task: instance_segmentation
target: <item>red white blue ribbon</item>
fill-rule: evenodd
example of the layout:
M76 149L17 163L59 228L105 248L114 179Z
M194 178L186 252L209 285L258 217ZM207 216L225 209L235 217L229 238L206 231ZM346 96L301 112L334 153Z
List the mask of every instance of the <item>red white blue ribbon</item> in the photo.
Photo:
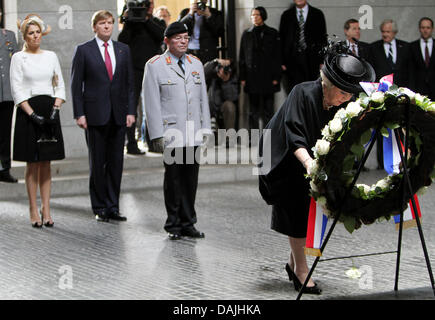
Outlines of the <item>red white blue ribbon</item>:
M321 256L322 254L320 249L322 245L324 236L326 229L328 218L324 213L322 207L312 198L311 198L309 211L307 233L306 239L305 254L308 255L317 256Z
M389 175L400 173L400 168L401 158L399 152L398 143L395 136L392 131L393 130L388 129L389 137L383 137L383 147L384 169ZM361 85L368 95L375 91L379 91L386 92L393 84L393 74L390 74L381 78L379 83L361 83ZM416 213L421 218L421 212L419 204L418 197L414 194L414 200L417 212L415 212L410 199L408 207L403 214L403 228L408 228L416 225ZM397 229L399 228L400 220L400 214L393 217ZM404 152L403 142L399 141L401 151Z

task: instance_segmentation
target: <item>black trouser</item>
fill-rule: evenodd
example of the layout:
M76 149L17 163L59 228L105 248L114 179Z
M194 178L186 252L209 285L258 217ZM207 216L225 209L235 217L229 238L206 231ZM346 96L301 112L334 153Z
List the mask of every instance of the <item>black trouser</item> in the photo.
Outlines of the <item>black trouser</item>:
M90 189L90 195L92 208L95 214L103 212L108 213L119 211L119 200L124 158L123 153L125 134L125 126L118 126L111 120L107 125L101 126L89 126L85 133L89 151L90 177L89 185Z
M11 138L12 119L13 115L14 105L13 101L6 101L0 103L0 171L7 170L11 169L11 142L10 144Z
M172 148L171 154L173 158L177 151L184 154L182 163L164 164L165 169L164 180L164 199L168 217L164 226L165 230L170 233L179 232L183 229L187 229L192 228L197 221L196 212L194 207L198 183L199 163L194 158L197 147ZM193 156L193 160L186 164L186 152Z
M249 93L249 123L250 129L259 129L259 119L261 118L263 121L263 128L266 126L273 116L274 112L274 93L268 94L255 94Z

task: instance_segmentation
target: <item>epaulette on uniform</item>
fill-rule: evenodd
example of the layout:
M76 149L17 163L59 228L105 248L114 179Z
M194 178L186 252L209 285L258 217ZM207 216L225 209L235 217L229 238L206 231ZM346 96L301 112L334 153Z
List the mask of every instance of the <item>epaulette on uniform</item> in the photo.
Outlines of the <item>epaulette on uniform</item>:
M150 59L149 62L151 64L152 64L156 61L162 56L160 55L156 55Z
M191 56L193 58L199 60L197 61L201 61L199 58L194 55L190 54L188 55Z

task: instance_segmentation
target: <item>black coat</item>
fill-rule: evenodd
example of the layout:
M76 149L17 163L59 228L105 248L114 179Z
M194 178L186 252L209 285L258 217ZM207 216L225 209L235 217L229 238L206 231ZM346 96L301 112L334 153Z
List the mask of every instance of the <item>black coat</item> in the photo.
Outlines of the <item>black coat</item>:
M244 31L242 35L241 40L239 59L239 79L246 82L244 89L246 93L268 94L280 91L281 67L281 62L279 34L277 30L266 25L259 27L252 27ZM273 80L279 81L277 85L273 85Z
M365 42L359 41L357 47L358 45L358 56L362 58L368 62L369 62L370 58L370 46L369 44Z
M409 73L410 69L409 62L409 45L407 42L396 39L397 54L396 61L394 68L391 67L387 59L384 48L383 40L379 40L375 42L370 45L370 62L374 69L376 74L376 81L378 81L384 76L394 73L394 83L400 87L409 87Z
M130 46L134 68L143 70L147 61L154 56L161 53L161 47L164 37L164 32L166 28L165 22L155 17L153 17L143 22L126 22L123 29L118 37L118 41L122 42Z
M260 193L265 201L269 204L280 204L285 203L292 205L295 213L308 212L309 196L309 181L305 177L306 170L293 153L299 148L305 148L313 158L313 153L311 149L315 146L317 139L321 139L321 130L334 116L339 107L335 107L329 110L323 110L323 96L321 79L315 81L305 82L295 86L280 109L275 114L265 128L265 134L260 138L259 151L260 157L263 161L263 165L260 169L259 182Z
M297 18L296 7L294 6L284 12L281 17L279 30L281 41L283 65L286 66L290 83L298 83L302 81L313 80L317 79L319 75L319 67L323 62L323 57L321 53L322 49L327 43L327 35L325 18L322 11L309 5L308 13L304 28L305 38L307 48L304 54L307 58L309 79L299 79L298 75L291 73L300 59L295 58L298 54L299 24Z
M420 46L420 39L415 41L410 44L410 64L411 68L410 79L410 88L416 92L428 96L431 100L435 100L435 40L433 41L432 54L430 60L429 67L426 67Z
M218 10L214 8L209 8L211 15L209 18L204 18L202 24L200 28L200 44L201 58L203 63L210 61L218 57L219 37L223 37L225 32L224 25L224 21L223 14ZM189 9L187 8L182 10L179 16L179 21L186 24L188 28L189 32L189 36L192 36L194 28L195 22L194 17L189 14Z

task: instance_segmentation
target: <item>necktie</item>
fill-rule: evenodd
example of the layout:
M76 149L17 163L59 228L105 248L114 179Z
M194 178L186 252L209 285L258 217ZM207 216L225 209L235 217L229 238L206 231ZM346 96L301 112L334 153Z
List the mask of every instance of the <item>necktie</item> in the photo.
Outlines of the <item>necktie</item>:
M428 45L428 41L426 39L425 42L425 63L426 67L429 67L430 62L430 58Z
M183 63L181 59L179 59L178 62L178 64L180 68L183 73L184 75L185 73L185 69L184 71Z
M387 59L391 66L394 67L393 56L392 44L390 43L388 43L389 47L387 57Z
M356 49L355 48L355 44L351 44L351 50L354 55L357 56Z
M299 10L299 40L298 42L300 51L304 51L307 47L305 40L304 29L305 20L304 22L303 10Z
M113 77L113 72L111 59L108 50L108 43L106 42L104 43L105 51L105 63L108 74L110 81L112 81Z

